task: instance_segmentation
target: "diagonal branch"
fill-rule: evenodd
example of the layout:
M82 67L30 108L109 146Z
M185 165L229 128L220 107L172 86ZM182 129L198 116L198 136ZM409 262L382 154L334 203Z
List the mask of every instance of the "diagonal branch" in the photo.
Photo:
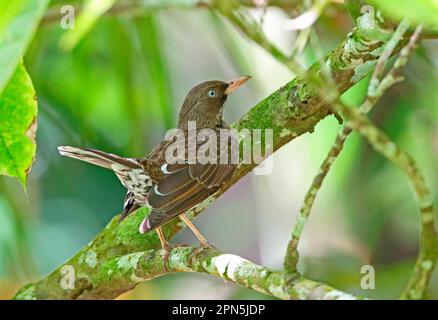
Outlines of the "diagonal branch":
M113 260L137 252L145 252L152 249L156 249L160 246L158 236L153 232L144 235L138 234L138 225L150 211L142 208L118 226L116 217L100 232L92 242L67 261L65 265L75 266L75 272L76 280L74 289L67 290L61 289L60 282L63 276L61 266L44 278L20 290L16 298L41 299L73 299L83 296L108 297L114 297L133 288L132 284L125 286L121 283L117 290L113 289L109 290L112 285L111 278L99 278L98 273L107 261ZM330 114L330 106L306 82L303 77L297 77L280 88L255 106L232 126L237 129L273 129L273 149L277 150L300 135L309 132L313 132L316 124ZM326 68L335 82L337 91L342 93L364 78L367 74L373 70L373 64L378 60L378 49L385 45L387 40L370 38L374 33L364 33L355 28L344 42L330 52L320 61L311 66L309 70L312 74L323 74L322 68ZM253 169L255 165L241 164L237 170L231 182L222 188L194 211L190 215L194 217L201 213L208 205L236 183ZM166 238L171 239L184 225L175 219L165 226L164 231ZM299 285L325 290L326 286L298 278L290 285L294 288ZM301 295L297 290L297 298L306 298L305 294Z
M156 10L161 10L170 8L183 9L193 9L194 7L205 8L210 7L210 0L178 0L170 1L142 0L119 0L115 5L104 14L108 16L115 16L122 15L137 16ZM63 15L61 11L62 6L67 5L73 5L76 12L80 12L83 8L83 2L66 1L63 3L58 3L50 7L50 8L45 15L42 22L44 24L50 24L60 21ZM269 0L269 6L277 7L287 11L294 10L301 1L281 0ZM251 0L232 0L237 2L238 5L248 7L255 7L255 1ZM223 3L230 0L220 1Z
M304 78L308 85L322 97L325 102L336 106L336 111L342 111L348 121L354 119L356 123L350 124L337 142L341 146L351 130L350 126L361 133L371 143L374 148L403 170L414 187L419 203L421 218L421 228L420 249L413 273L401 298L406 299L418 299L423 298L438 256L437 236L431 194L425 183L424 178L413 159L407 154L403 152L368 120L362 113L368 112L379 97L392 85L401 80L396 74L407 61L408 56L420 34L421 27L417 28L395 64L393 71L380 82L378 78L383 71L383 62L387 60L398 47L402 35L407 29L406 21L401 23L394 37L390 41L392 24L387 24L377 15L372 7L368 6L360 10L364 13L357 19L357 27L353 33L349 34L341 60L345 59L350 62L343 67L356 69L353 78L369 72L368 68L376 65L376 59L364 60L364 54L369 57L369 49L374 47L376 55L380 57L371 80L368 97L360 111L350 110L339 101L339 95L336 91L322 84L323 77L327 77L322 67L316 72L312 68L305 73ZM295 233L287 248L285 271L287 285L292 284L298 275L296 271L296 264L298 257L296 249L298 242ZM247 34L249 38L258 43L259 38L242 25L243 18L237 25ZM298 70L300 66L296 64L294 60L285 61L284 56L280 56L279 61L284 63L294 70ZM297 233L300 234L306 219L300 219L296 227ZM270 52L272 48L263 38L259 45ZM386 51L380 53L383 49L382 43L389 42ZM311 207L315 194L308 199ZM331 70L328 79L335 78ZM334 148L334 155L342 150ZM272 56L278 57L277 52L273 51ZM329 161L335 159L329 154ZM314 193L318 189L314 189L309 192ZM316 184L323 183L317 179ZM290 265L289 260L296 263Z
M303 205L300 210L296 220L286 252L284 260L285 276L291 280L297 275L297 266L299 258L299 253L297 249L304 227L309 218L312 208L319 190L332 166L342 151L346 140L352 132L351 126L347 123L337 136L333 145L323 162L318 173L314 178L310 187L305 196ZM397 28L385 47L382 54L378 60L369 85L367 98L359 108L360 114L367 114L388 88L392 85L398 82L397 72L405 65L419 35L416 31L411 39L401 53L388 75L381 81L379 80L385 66L399 43L402 39L409 26L407 22L402 22Z
M344 117L348 120L351 127L365 137L374 149L403 170L413 187L417 200L420 213L420 236L419 251L413 271L406 287L401 297L403 299L419 299L423 298L427 289L438 255L438 238L433 207L433 198L431 193L426 184L424 177L413 158L408 153L404 152L381 131L373 125L371 121L361 113L369 110L373 103L373 99L382 95L385 90L394 83L401 80L396 74L407 61L408 55L412 50L421 31L421 25L415 31L408 44L402 51L399 59L395 63L393 71L377 85L375 78L370 85L369 95L372 99L362 106L362 110L357 110L349 108L340 102L338 98L329 100ZM318 92L326 97L331 98L330 94L323 88L318 88ZM375 70L374 76L378 75L382 72L383 68Z
M423 298L435 266L438 255L438 240L435 223L432 195L426 184L424 177L413 158L408 153L404 152L381 131L372 124L371 121L354 109L347 107L341 103L336 102L336 107L349 121L351 127L365 137L374 149L380 153L400 168L408 178L413 188L417 200L420 213L420 239L418 256L412 273L401 299L419 299Z
M319 87L317 82L311 84L317 89L319 94L325 97L327 102L332 104L348 121L348 124L366 138L373 148L384 156L390 161L402 169L413 187L417 200L420 213L420 234L419 251L413 271L406 287L401 297L403 299L420 299L424 297L434 268L436 264L438 255L438 238L433 207L433 199L432 194L426 184L425 179L415 161L408 153L404 152L381 131L373 125L371 121L361 113L370 109L373 103L365 104L360 111L347 107L323 87ZM382 94L388 87L402 79L395 74L407 61L408 56L421 32L421 26L416 29L407 46L403 49L399 59L395 63L394 71L387 76L377 85L375 78L373 83L370 83L370 90L369 95L374 99ZM383 68L375 70L374 76L378 75L382 72Z

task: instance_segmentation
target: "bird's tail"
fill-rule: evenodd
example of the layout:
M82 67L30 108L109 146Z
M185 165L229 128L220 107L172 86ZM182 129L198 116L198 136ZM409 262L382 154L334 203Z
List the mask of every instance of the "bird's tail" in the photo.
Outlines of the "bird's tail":
M137 160L130 158L125 158L112 154L93 149L72 147L68 146L60 146L58 149L61 155L87 162L108 169L113 170L116 175L124 187L128 189L128 192L125 199L124 209L120 217L119 222L125 218L131 213L140 207L145 204L149 190L152 185L152 180L142 166Z
M90 163L94 165L100 166L104 168L114 170L114 165L120 165L126 167L130 169L139 168L139 164L133 159L125 158L112 154L104 152L97 150L86 148L82 148L66 146L59 146L58 150L61 155L76 159Z

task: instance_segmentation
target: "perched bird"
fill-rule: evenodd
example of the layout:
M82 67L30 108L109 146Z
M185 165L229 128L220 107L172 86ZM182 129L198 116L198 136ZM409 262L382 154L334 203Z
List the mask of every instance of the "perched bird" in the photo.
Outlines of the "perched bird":
M142 206L149 205L152 213L139 225L139 230L142 234L154 229L157 231L163 249L168 253L170 247L164 236L161 226L178 215L194 233L204 248L210 245L184 213L195 207L218 190L220 186L230 181L235 169L236 165L229 163L191 163L187 161L180 163L170 164L166 162L165 151L172 141L162 140L146 158L125 158L112 154L93 149L64 146L57 147L61 155L77 159L112 170L127 190L123 212L120 218L120 222L131 213ZM219 81L208 81L200 84L191 89L184 101L179 115L178 128L183 132L187 134L189 121L194 121L198 130L207 128L216 131L228 128L223 119L223 108L229 94L241 86L250 79L248 75L227 82ZM215 156L220 157L220 152Z

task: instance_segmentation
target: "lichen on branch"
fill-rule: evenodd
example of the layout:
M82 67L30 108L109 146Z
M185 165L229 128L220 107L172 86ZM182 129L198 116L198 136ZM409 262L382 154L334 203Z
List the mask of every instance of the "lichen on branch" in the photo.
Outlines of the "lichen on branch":
M234 254L228 254L212 249L205 249L198 254L192 255L197 248L189 247L177 247L170 252L168 267L163 266L163 250L151 250L132 253L100 262L99 269L93 262L91 268L97 268L94 272L90 273L86 281L80 284L83 289L79 292L74 289L66 290L76 294L71 298L78 299L112 299L116 297L122 292L132 289L140 282L178 272L192 272L205 273L220 278L224 281L234 283L261 293L281 299L315 299L330 300L343 299L354 300L360 298L314 281L303 278L298 279L293 287L286 287L283 282L283 277L281 272L260 266ZM15 299L41 299L40 285L36 284L31 284L22 289L15 297ZM51 299L67 298L64 295L56 296L52 295ZM92 286L103 289L101 290L86 290Z
M16 294L15 299L52 299L113 298L133 288L141 281L168 274L163 265L159 240L154 231L142 236L138 231L138 225L149 213L149 209L143 208L118 225L116 217L85 247L52 273L38 281L23 288ZM336 290L324 284L298 276L286 286L281 272L259 266L245 259L213 250L205 250L188 261L192 248L181 248L171 250L169 272L201 272L211 274L278 298L289 299L355 299L352 295ZM331 107L311 88L304 75L295 78L260 102L231 127L239 129L273 129L274 151L306 132L313 132L318 122L331 114ZM324 68L328 69L339 93L343 93L369 73L375 66L371 64L377 60L387 39L383 37L372 43L363 38L364 34L355 29L344 42L330 52L321 60L310 67L309 72L322 77ZM238 168L231 181L188 215L193 218L198 215L222 194L253 169L255 165L242 164ZM63 266L72 266L75 271L75 286L71 289L64 289L59 285L63 275L61 271ZM170 239L185 226L175 218L163 228L166 238Z

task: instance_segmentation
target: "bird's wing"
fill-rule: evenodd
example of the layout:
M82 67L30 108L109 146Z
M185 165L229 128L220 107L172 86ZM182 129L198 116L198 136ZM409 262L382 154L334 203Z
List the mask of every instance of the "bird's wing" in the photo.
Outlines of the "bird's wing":
M206 187L211 188L220 186L230 180L234 172L236 165L231 163L232 158L231 155L232 150L231 146L227 141L227 144L221 144L220 138L220 134L216 132L218 138L217 141L217 152L216 163L212 164L208 163L204 164L198 163L189 165L190 176ZM198 148L202 147L202 142L198 144ZM237 139L237 137L231 136L230 139ZM221 161L225 160L226 162L222 164Z
M148 218L144 221L140 227L140 231L144 233L162 225L178 215L196 206L218 190L220 186L224 184L230 180L234 172L236 166L232 164L198 164L179 163L175 164L164 164L161 166L162 178L150 191L148 195L148 201L152 211ZM218 155L218 162L222 151Z
M148 196L148 201L152 211L148 217L140 227L140 231L144 233L162 225L182 213L194 207L201 202L217 191L218 187L207 188L196 180L191 177L187 166L185 169L179 171L170 177L166 177L151 189Z
M207 188L212 188L220 186L225 183L229 181L233 174L235 169L235 165L209 164L204 164L206 165L198 164L189 165L189 173L192 178L197 180L200 184Z

